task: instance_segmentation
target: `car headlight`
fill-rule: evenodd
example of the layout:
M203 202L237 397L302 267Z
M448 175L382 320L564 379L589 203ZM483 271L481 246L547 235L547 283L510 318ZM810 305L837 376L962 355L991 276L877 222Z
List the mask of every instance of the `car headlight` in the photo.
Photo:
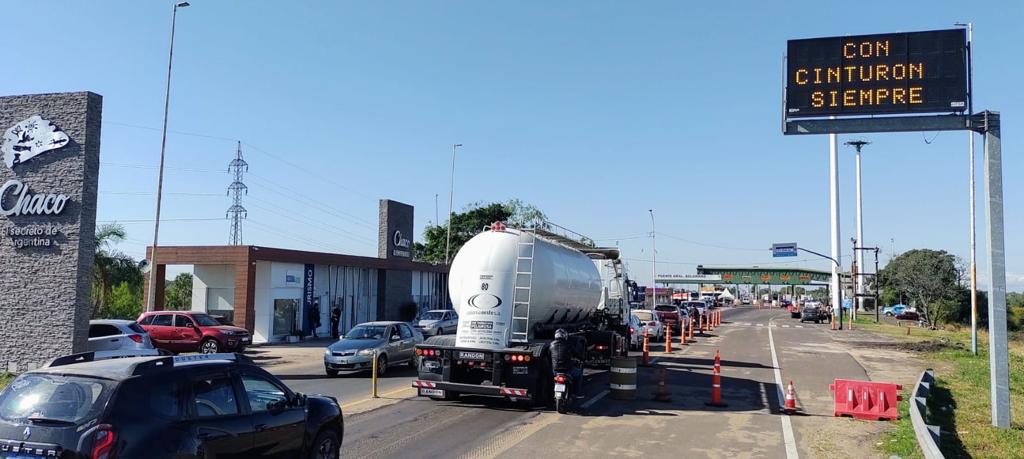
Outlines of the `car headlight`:
M237 333L234 331L228 330L225 330L221 331L221 333L226 336L233 336Z
M371 355L375 352L373 348L369 348L367 349L362 349L358 351L358 354L361 355L366 356Z
M330 356L332 355L332 351L329 349L325 349L324 355L326 356Z

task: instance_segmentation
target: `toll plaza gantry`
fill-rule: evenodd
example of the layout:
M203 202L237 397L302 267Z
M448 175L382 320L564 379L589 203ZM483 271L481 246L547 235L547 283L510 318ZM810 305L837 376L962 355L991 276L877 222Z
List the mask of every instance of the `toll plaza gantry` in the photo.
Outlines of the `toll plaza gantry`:
M668 285L750 285L752 293L756 295L757 287L762 286L790 286L794 288L798 286L822 286L829 288L832 272L799 268L777 268L753 266L749 267L710 267L698 265L696 275L658 275L656 283Z

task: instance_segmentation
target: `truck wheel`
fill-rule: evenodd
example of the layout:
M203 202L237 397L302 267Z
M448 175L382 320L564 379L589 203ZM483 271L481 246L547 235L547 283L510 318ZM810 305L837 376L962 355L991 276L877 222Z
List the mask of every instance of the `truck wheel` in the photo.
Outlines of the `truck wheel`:
M409 367L414 370L418 370L419 366L419 362L417 356L412 356L414 357L411 357L408 363Z

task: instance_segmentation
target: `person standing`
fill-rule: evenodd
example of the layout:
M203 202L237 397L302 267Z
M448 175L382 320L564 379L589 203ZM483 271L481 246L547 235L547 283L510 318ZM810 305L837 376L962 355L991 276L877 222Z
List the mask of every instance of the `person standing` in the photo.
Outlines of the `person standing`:
M318 338L317 330L321 324L320 317L320 310L318 301L314 301L311 307L310 312L310 323L312 330L312 335L313 339Z
M331 328L331 336L335 339L339 338L339 330L341 315L341 311L339 307L335 306L332 310L330 318Z

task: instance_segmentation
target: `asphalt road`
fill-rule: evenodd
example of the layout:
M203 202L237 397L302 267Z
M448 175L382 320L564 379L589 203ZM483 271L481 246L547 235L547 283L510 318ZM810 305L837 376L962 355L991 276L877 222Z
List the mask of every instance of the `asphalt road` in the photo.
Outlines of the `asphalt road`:
M319 361L290 366L278 375L299 392L329 394L340 399L346 414L346 428L342 451L345 458L408 457L490 457L533 458L556 453L565 457L647 456L652 457L762 457L774 458L823 457L815 445L815 433L823 422L831 422L831 397L827 385L835 378L868 379L865 372L854 358L837 347L826 324L800 324L783 310L759 310L744 308L725 310L725 324L688 345L674 344L675 353L663 354L663 344L652 344L653 368L641 368L636 401L613 401L607 396L608 372L589 370L582 410L568 416L526 407L504 400L467 396L456 402L441 402L417 397L410 386L416 372L395 366L380 383L381 398L369 399L369 377L363 374L327 379ZM793 417L780 414L780 391L791 378L798 386L798 401L809 416ZM719 350L722 361L722 389L725 407L709 407L714 351ZM651 400L659 369L664 369L672 402L664 403Z

